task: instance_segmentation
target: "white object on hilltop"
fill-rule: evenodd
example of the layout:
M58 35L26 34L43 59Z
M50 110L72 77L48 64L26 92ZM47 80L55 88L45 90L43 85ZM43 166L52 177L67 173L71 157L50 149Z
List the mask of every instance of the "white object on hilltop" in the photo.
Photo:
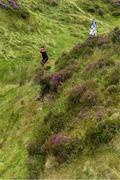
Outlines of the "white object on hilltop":
M97 24L95 20L93 20L91 24L90 30L89 33L90 36L93 37L97 35Z

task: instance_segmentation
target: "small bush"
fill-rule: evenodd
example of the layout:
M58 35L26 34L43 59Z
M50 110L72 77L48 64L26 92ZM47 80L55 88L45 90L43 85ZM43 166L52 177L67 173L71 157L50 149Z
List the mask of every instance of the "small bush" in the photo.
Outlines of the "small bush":
M40 82L41 88L40 97L44 97L44 95L50 92L50 83L51 75L45 75L47 76L42 76L42 78L40 78Z
M33 139L27 146L27 148L29 155L40 155L42 154L43 156L43 145L48 137L50 137L48 136L52 134L51 133L50 129L48 125L43 124L39 127L38 127L37 131L37 135L34 141Z
M108 121L101 123L98 124L97 127L92 128L87 131L85 140L85 144L89 146L90 147L91 145L91 149L96 149L100 144L109 143L112 139L116 133L117 133L120 128L120 124L118 119L114 121Z
M104 68L110 66L114 66L115 64L113 60L112 59L108 59L104 58L105 59L100 59L97 61L93 61L92 63L88 64L86 68L85 69L85 73L93 71L92 72L94 71L92 70L96 70Z
M109 87L108 85L107 91L110 93L108 94L113 94L117 92L117 86L115 85L111 85Z
M115 68L114 70L110 75L109 80L109 84L113 85L117 85L120 81L120 73L119 69Z
M31 155L40 154L41 152L41 146L37 141L33 141L31 142L27 145L27 149L30 156Z
M66 124L68 121L67 117L65 120L65 114L64 113L60 113L56 114L52 113L50 117L48 113L48 115L46 119L49 119L47 120L50 128L51 132L57 133L64 129L66 125Z
M120 43L120 29L116 27L112 33L111 37L112 35L112 41L115 43Z
M97 99L98 97L96 92L91 90L87 90L83 95L81 99L82 104L86 105L87 106L93 106L97 103Z
M73 67L70 66L60 71L53 74L47 75L48 76L43 76L43 79L42 77L40 81L41 89L41 97L42 97L46 94L52 92L52 93L56 93L58 91L58 87L64 82L71 77L74 71L73 72Z
M27 164L29 175L28 179L39 179L41 173L44 169L44 165L45 163L46 157L42 155L36 155L32 156L28 156Z
M43 69L39 68L37 70L36 68L34 79L33 79L35 83L40 84L41 77L43 76Z
M27 161L27 165L29 173L29 178L32 179L38 179L39 174L37 169L37 165L38 165L36 161L34 161L36 160L31 157L29 157Z
M95 83L90 81L87 81L81 85L78 85L73 88L70 93L68 97L68 103L71 107L72 106L80 104L86 104L86 105L90 103L92 104L93 100L94 102L96 97L96 93L93 93L95 92L91 90L94 89L95 85Z
M104 49L109 47L110 40L108 36L99 36L97 42L97 46L101 48L105 48Z
M46 148L47 153L53 154L58 162L61 163L62 163L68 160L71 156L72 155L73 157L73 155L78 153L78 151L82 150L82 146L79 140L75 138L71 138L66 135L62 134L55 134L50 137L49 138L45 145L45 150Z

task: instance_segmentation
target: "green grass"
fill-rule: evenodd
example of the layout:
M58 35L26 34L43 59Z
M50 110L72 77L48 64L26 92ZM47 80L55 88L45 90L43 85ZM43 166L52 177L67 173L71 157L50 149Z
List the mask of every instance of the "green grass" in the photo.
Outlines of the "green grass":
M46 99L45 103L38 102L36 99L39 95L39 91L40 87L33 82L34 77L36 73L36 69L40 67L40 60L39 49L42 44L45 44L50 58L49 63L52 67L52 71L56 71L56 66L54 66L55 61L60 57L63 52L67 52L78 42L83 42L87 37L89 25L92 18L96 17L98 24L98 34L107 33L120 23L119 18L112 17L108 5L100 1L96 2L105 9L105 17L101 17L96 14L91 14L86 11L84 7L84 1L70 1L66 0L61 2L57 7L52 7L40 1L34 1L22 0L20 3L23 10L28 12L30 16L29 19L24 20L17 16L16 12L7 11L0 8L0 37L1 41L0 46L0 118L0 175L1 179L14 178L29 178L29 173L27 164L28 158L27 146L30 140L34 138L34 134L37 134L37 126L42 123L44 118L49 111L49 109L57 113L61 112L65 112L66 105L64 103L71 88L75 85L80 83L83 79L78 77L81 77L81 72L91 59L97 60L95 59L99 56L103 57L108 56L97 49L95 51L91 58L88 58L86 62L81 65L79 71L72 76L72 78L65 83L60 97L51 102ZM65 178L66 171L68 178L76 178L99 177L93 173L90 177L89 172L82 172L82 165L80 168L80 172L78 173L77 165L82 161L84 164L87 158L86 156L81 160L81 157L71 163L63 165L57 171L53 168L49 170L45 169L44 178ZM105 157L108 157L108 164L113 162L111 159L109 150L102 155L96 154L96 156L101 158L100 161L104 161ZM78 131L81 129L81 124L75 124L75 129L70 132L71 135L75 133L82 134ZM88 161L93 164L93 169L99 161L93 160L92 155ZM119 173L117 169L113 169L115 176L111 177L119 177ZM113 58L116 62L119 58L119 55L114 54ZM100 74L98 73L97 81L105 81L104 78L99 80ZM118 103L116 106L113 105L114 110L120 108ZM104 170L102 177L108 177ZM116 153L114 161L118 159L118 153ZM71 174L71 170L74 166L74 174ZM83 123L82 131L84 132L85 123ZM83 62L80 57L79 65ZM97 171L102 169L102 164ZM51 164L55 164L52 160ZM92 78L96 80L96 77ZM102 151L104 152L104 146ZM103 169L109 168L109 166Z

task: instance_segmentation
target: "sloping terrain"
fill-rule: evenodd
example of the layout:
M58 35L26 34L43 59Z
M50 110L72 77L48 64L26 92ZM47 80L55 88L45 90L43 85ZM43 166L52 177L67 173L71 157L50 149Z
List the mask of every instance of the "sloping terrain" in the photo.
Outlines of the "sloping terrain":
M114 31L107 35L103 35L92 39L89 39L82 43L77 44L68 54L63 54L56 62L56 67L57 71L54 73L46 75L46 73L40 76L41 92L41 98L46 102L44 108L49 109L40 125L37 126L34 138L27 147L29 153L28 164L31 178L37 178L41 175L40 177L53 179L82 178L120 178L119 170L120 166L119 159L119 148L120 128L120 114L119 110L120 106L119 100L120 96L119 84L120 78L119 62L120 54L120 29L116 28ZM43 162L42 165L39 163Z
M109 35L101 36L91 40L87 40L89 25L94 16L98 23L99 34L108 33L116 26L118 26L120 22L118 13L119 9L119 5L112 1L105 2L101 0L96 2L92 1L60 1L54 4L54 1L39 1L41 0L33 1L23 0L18 2L20 9L15 11L11 6L6 10L0 6L0 37L1 41L0 46L0 131L0 177L4 179L9 178L36 178L40 177L47 178L67 178L110 177L119 177L119 86L119 30L117 29ZM51 67L50 71L45 70L43 75L40 65L39 47L45 43L50 58L49 63ZM63 139L61 148L52 147L51 142L58 135L57 139ZM40 87L34 80L37 78L41 82L41 95L43 102L35 101L39 95ZM97 133L104 134L100 143L98 143L99 138L95 140L95 144L90 140L95 138ZM81 42L68 53L62 53L70 50L78 41ZM96 143L100 145L96 149ZM108 123L108 127L106 130L106 123ZM112 125L114 130L110 130ZM57 153L60 157L55 157ZM74 173L70 170L74 168ZM81 95L84 91L87 93Z

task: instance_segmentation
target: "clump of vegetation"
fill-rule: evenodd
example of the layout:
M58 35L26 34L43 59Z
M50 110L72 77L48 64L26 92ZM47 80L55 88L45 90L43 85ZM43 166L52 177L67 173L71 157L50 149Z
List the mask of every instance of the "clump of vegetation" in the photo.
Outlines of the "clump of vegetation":
M86 81L86 82L80 85L75 86L71 91L68 97L68 105L72 106L77 105L79 104L88 106L95 105L95 104L97 101L97 93L95 91L95 86L96 86L94 82L90 81Z
M35 139L34 139L30 142L29 143L27 146L27 149L30 156L35 155L43 155L43 152L42 147L46 140L49 136L51 133L49 126L43 123L42 126L38 127L37 132L37 137L35 134Z
M109 143L117 132L118 132L120 128L120 124L118 119L114 121L106 121L102 123L99 123L97 126L97 127L92 128L87 131L86 134L86 140L85 138L86 145L88 144L90 148L90 144L91 145L91 149L95 150L98 146L99 145L103 143Z
M79 152L78 151L82 150L82 146L80 142L81 141L76 138L72 138L66 135L62 134L55 134L51 136L50 136L46 143L45 144L45 149L47 153L54 155L55 159L56 157L57 162L61 163L65 162L70 159L71 156L75 156L73 155Z
M108 78L108 84L111 85L117 85L120 81L120 73L119 68L115 67L111 73L110 74Z
M44 76L40 79L41 91L41 96L42 98L45 94L50 93L54 93L58 92L58 90L59 86L70 78L74 72L73 73L74 65L73 67L71 66L68 67L60 71L53 74L50 74L46 76Z
M116 85L111 85L109 86L108 86L107 90L109 93L110 94L118 93L117 92L118 90Z
M94 72L92 71L97 70L109 67L110 66L114 66L115 64L113 60L109 58L105 59L107 58L104 58L100 59L98 61L94 61L91 63L89 63L85 69L85 73L90 72Z
M120 30L117 26L112 33L112 41L115 43L119 43L120 45Z

